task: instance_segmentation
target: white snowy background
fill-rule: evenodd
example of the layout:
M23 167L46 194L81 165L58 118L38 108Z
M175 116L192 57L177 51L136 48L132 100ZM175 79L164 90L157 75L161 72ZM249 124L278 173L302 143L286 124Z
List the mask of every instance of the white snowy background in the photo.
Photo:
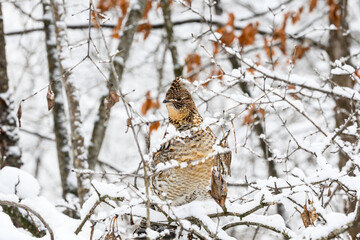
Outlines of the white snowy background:
M344 207L347 194L337 188L343 186L359 198L360 181L358 145L348 151L357 167L349 177L345 167L341 172L338 167L338 146L331 139L335 132L334 99L326 94L297 86L294 91L298 98L292 97L286 83L268 78L264 79L264 75L275 76L295 85L302 84L359 100L359 78L354 74L359 65L360 44L357 39L360 30L359 3L355 0L348 0L348 24L353 38L350 51L353 68L340 61L331 64L326 52L304 41L311 48L292 66L289 62L293 50L300 41L287 39L287 56L274 46L274 58L279 61L273 70L264 48L264 36L258 33L254 44L242 48L234 43L231 47L218 53L215 58L226 74L221 78L209 78L212 67L206 67L199 73L195 83L186 82L205 121L220 139L223 130L230 130L228 142L232 153L232 176L226 179L229 185L227 210L238 215L219 219L208 216L223 212L214 201L196 202L170 209L162 209L179 222L185 231L192 229L211 240L215 236L220 239L252 239L255 233L257 239L281 239L284 235L296 239L316 239L327 236L331 231L341 228L354 219L355 213L345 214ZM133 136L127 129L127 116L123 106L119 101L113 108L99 159L115 168L96 167L97 174L93 175L91 195L79 211L81 219L73 219L62 213L64 206L79 206L75 203L63 201L57 157L52 112L47 110L46 93L48 82L45 36L42 30L24 34L9 35L13 32L42 27L42 7L39 1L2 1L6 38L6 50L11 91L16 106L23 99L37 93L22 103L22 126L19 130L23 165L21 170L10 167L0 169L0 200L20 202L38 212L52 229L55 239L91 239L104 239L104 233L111 228L111 220L116 216L118 234L124 239L132 239L134 230L146 214L143 183L141 178L137 179L139 190L133 188L134 177L119 177L114 169L122 173L135 173L141 160ZM138 114L133 123L160 120L161 126L151 133L151 143L150 150L158 146L167 127L167 110L162 103L160 109L151 109L144 117L140 112L148 91L153 99L161 100L174 77L172 60L169 50L164 54L166 33L164 29L152 29L148 38L144 40L143 33L136 33L120 86L127 100ZM326 1L318 1L316 8L310 14L308 1L243 1L221 0L220 5L224 12L220 15L211 14L213 20L226 24L229 12L235 13L235 26L244 27L250 23L259 22L259 30L271 34L272 29L282 25L284 13L305 7L299 21L293 25L288 19L286 34L312 39L316 43L327 45L331 27L327 15L329 10ZM107 93L107 78L110 72L105 46L98 29L92 28L91 35L99 54L91 46L91 55L103 74L87 59L74 68L72 72L79 91L85 143L88 148L101 96ZM206 32L210 26L200 23L187 23L173 26L180 63L184 64L188 54L196 53L201 56L201 66L211 66L214 35ZM193 0L190 11L182 1L173 1L171 8L173 22L200 18L195 11L209 20L208 1ZM88 28L73 29L67 28L73 67L87 55ZM84 0L68 1L66 1L66 25L88 25L89 1ZM0 239L35 239L26 230L15 228L8 216L0 210ZM260 121L265 133L260 136L256 134L253 124L243 124L252 103L265 111L264 120ZM333 74L352 74L356 82L354 89L336 88L332 90L329 80ZM311 205L320 216L312 227L305 228L300 214L307 200L313 201ZM78 235L74 233L99 197L109 195L109 205L101 203ZM162 11L155 2L148 15L149 23L154 24L163 23ZM149 130L147 124L141 124L136 129L142 151L146 152L145 137ZM242 61L240 69L233 69L228 59L228 55L242 50ZM111 37L112 29L104 28L106 40L114 55L119 40ZM265 159L259 141L260 137L265 139L271 150L273 159ZM166 216L152 209L150 213L152 222L167 222ZM274 161L279 177L268 177L268 161ZM116 24L119 8L105 13L109 19L108 24ZM241 91L235 81L246 82L252 95L251 97ZM238 216L262 204L268 205L242 218ZM359 136L359 128L356 124L347 129L348 133ZM227 231L220 229L228 224L241 223ZM202 222L203 226L192 224L189 217L193 217ZM284 209L285 217L278 214L277 209L280 205ZM246 63L256 68L254 75L249 71ZM149 237L157 237L158 233L148 230ZM44 229L43 223L35 219L40 229ZM274 229L258 228L260 223ZM202 87L201 83L210 80L208 87ZM21 12L19 8L32 15L33 19ZM334 196L328 195L328 191L339 191ZM134 217L135 225L130 224L130 215ZM345 232L339 239L349 239ZM255 13L269 12L254 18ZM152 195L151 201L162 202ZM123 201L114 201L110 198L123 198ZM337 144L344 144L341 139L336 138ZM241 30L234 30L237 36L241 35ZM260 66L254 65L260 57ZM162 80L159 74L160 66L162 70ZM48 233L43 239L51 239ZM185 232L181 238L187 239ZM130 6L137 1L131 0ZM193 39L203 33L199 39Z

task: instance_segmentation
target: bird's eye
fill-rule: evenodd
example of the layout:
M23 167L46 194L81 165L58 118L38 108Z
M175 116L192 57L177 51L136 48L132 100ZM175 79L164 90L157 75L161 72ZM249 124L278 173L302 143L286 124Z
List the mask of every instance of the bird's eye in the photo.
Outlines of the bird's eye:
M175 100L180 101L182 100L181 97L179 97Z

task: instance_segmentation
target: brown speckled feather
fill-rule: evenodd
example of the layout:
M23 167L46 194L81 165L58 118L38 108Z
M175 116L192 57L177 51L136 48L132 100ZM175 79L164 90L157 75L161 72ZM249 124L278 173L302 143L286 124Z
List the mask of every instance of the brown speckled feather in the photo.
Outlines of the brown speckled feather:
M176 160L181 166L159 171L155 171L152 180L153 190L161 199L173 200L172 205L179 205L187 203L197 199L198 200L209 198L210 182L212 174L212 167L218 165L222 162L222 158L229 157L229 153L217 156L210 155L214 152L213 146L216 142L216 138L210 128L202 129L198 128L202 122L202 118L198 112L191 96L187 89L181 84L180 79L175 79L172 84L166 95L164 102L166 103L169 114L169 122L174 125L177 131L185 133L185 137L176 136L162 145L158 151L153 156L153 166L156 168L161 163L165 163L171 160Z

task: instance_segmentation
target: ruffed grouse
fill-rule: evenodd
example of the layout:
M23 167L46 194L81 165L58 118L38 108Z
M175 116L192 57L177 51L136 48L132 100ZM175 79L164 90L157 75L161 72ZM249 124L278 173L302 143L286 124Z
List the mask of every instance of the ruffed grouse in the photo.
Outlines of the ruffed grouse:
M226 143L217 143L215 136L209 127L202 129L200 126L203 120L199 113L189 92L182 84L180 78L176 78L172 83L166 94L164 102L167 106L169 117L169 123L175 126L177 133L165 142L161 146L159 150L153 154L152 164L154 171L152 182L154 192L162 199L172 200L172 205L181 205L196 200L202 200L212 197L223 207L227 192L226 183L222 177L222 173L227 172L230 165L231 157L231 152L227 151L220 154L215 154L214 145L219 144L226 148ZM172 162L177 164L168 168L163 168ZM211 176L216 174L217 177Z

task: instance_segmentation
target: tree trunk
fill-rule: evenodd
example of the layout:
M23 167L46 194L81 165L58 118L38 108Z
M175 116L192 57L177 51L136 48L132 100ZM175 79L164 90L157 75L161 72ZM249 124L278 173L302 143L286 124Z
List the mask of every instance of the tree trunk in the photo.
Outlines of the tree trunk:
M87 156L85 152L83 131L82 130L82 126L81 113L79 103L79 97L78 92L75 86L76 81L71 72L71 67L72 67L66 32L65 17L65 11L63 3L61 0L51 0L51 4L55 26L57 53L60 71L65 88L68 104L69 115L70 119L71 139L73 155L74 167L80 171L88 168ZM90 187L89 175L86 175L80 172L77 172L77 181L78 186L77 191L79 199L80 205L82 205L86 199L86 196L89 191Z
M129 54L133 40L135 34L139 23L141 19L146 5L146 1L140 0L136 3L133 3L125 24L122 29L126 29L122 33L117 49L119 52L114 59L114 63L117 79L114 75L112 71L109 78L110 85L108 85L109 93L113 91L117 93L121 82L126 62L129 56ZM101 98L98 114L98 118L94 125L92 136L89 149L89 163L91 169L94 169L97 162L107 127L106 118L106 111L104 105L105 96Z
M18 143L19 139L18 132L16 125L16 120L13 101L11 92L9 89L9 81L7 73L7 65L5 43L4 27L2 9L2 5L0 2L0 168L6 165L9 166L19 167L23 164L21 160L21 150Z
M350 34L346 32L348 31L347 14L347 0L340 0L337 4L338 10L338 14L340 14L340 25L337 30L330 30L329 45L327 51L331 61L339 60L342 58L348 58L344 63L351 65L350 54ZM341 125L343 125L349 116L355 109L355 107L350 100L343 98L336 98L335 101L336 104L335 109L335 114L336 128L340 128ZM334 86L353 88L354 86L354 82L348 73L343 75L333 75L331 80ZM339 154L339 167L340 169L346 165L349 160L348 156L340 149ZM356 143L356 138L341 132L339 136L345 142L352 144ZM349 213L355 211L357 199L349 199L349 202L345 205L348 205L346 212ZM355 225L349 232L353 239L355 239L356 234L360 232L360 227ZM329 17L330 23L336 25L333 21L331 17Z
M0 169L5 166L10 166L19 168L23 163L21 161L21 151L18 145L19 138L18 135L18 130L16 126L16 118L14 112L15 110L9 89L9 81L7 73L7 64L5 46L4 27L2 9L2 5L0 2ZM24 228L37 237L43 237L45 234L44 230L40 232L29 217L25 217L16 207L6 206L2 206L2 211L7 214L8 214L15 226Z
M57 154L62 186L62 196L66 201L68 193L72 193L76 194L76 188L69 179L69 175L71 175L71 165L72 161L71 156L71 147L69 143L69 134L66 119L66 115L64 101L63 86L61 78L58 77L62 75L61 74L59 63L57 57L55 28L52 17L50 2L49 0L43 0L44 25L46 46L49 72L49 81L55 96L54 109L53 107L54 129L57 150Z
M104 102L105 98L105 96L103 96L100 100L100 105L98 111L98 116L96 121L95 121L91 139L89 149L88 147L89 159L89 169L94 170L96 165L98 161L98 157L101 149L102 144L104 139L107 126L106 119L106 111Z
M329 46L327 51L331 61L333 62L342 58L350 56L350 34L345 34L348 29L348 25L346 20L347 12L347 0L341 0L338 4L339 9L340 13L340 25L338 30L330 30ZM336 126L337 128L344 124L346 120L354 109L354 107L348 99L340 98L336 98L335 101L336 102L335 113ZM343 75L333 75L331 80L335 86L339 86L344 87L353 88L354 83L349 74L345 74ZM346 163L349 159L341 150L339 153L339 168L341 169ZM347 141L351 143L355 142L354 138L342 133L340 136L343 141ZM350 58L348 58L345 63L350 65ZM330 18L330 23L335 24L331 19Z
M171 20L171 14L170 5L168 0L161 0L161 6L163 14L164 20L164 25L167 35L167 47L170 51L172 57L174 68L174 73L175 77L178 77L182 75L182 72L183 68L179 63L178 57L178 53L175 40L173 34L173 24Z

